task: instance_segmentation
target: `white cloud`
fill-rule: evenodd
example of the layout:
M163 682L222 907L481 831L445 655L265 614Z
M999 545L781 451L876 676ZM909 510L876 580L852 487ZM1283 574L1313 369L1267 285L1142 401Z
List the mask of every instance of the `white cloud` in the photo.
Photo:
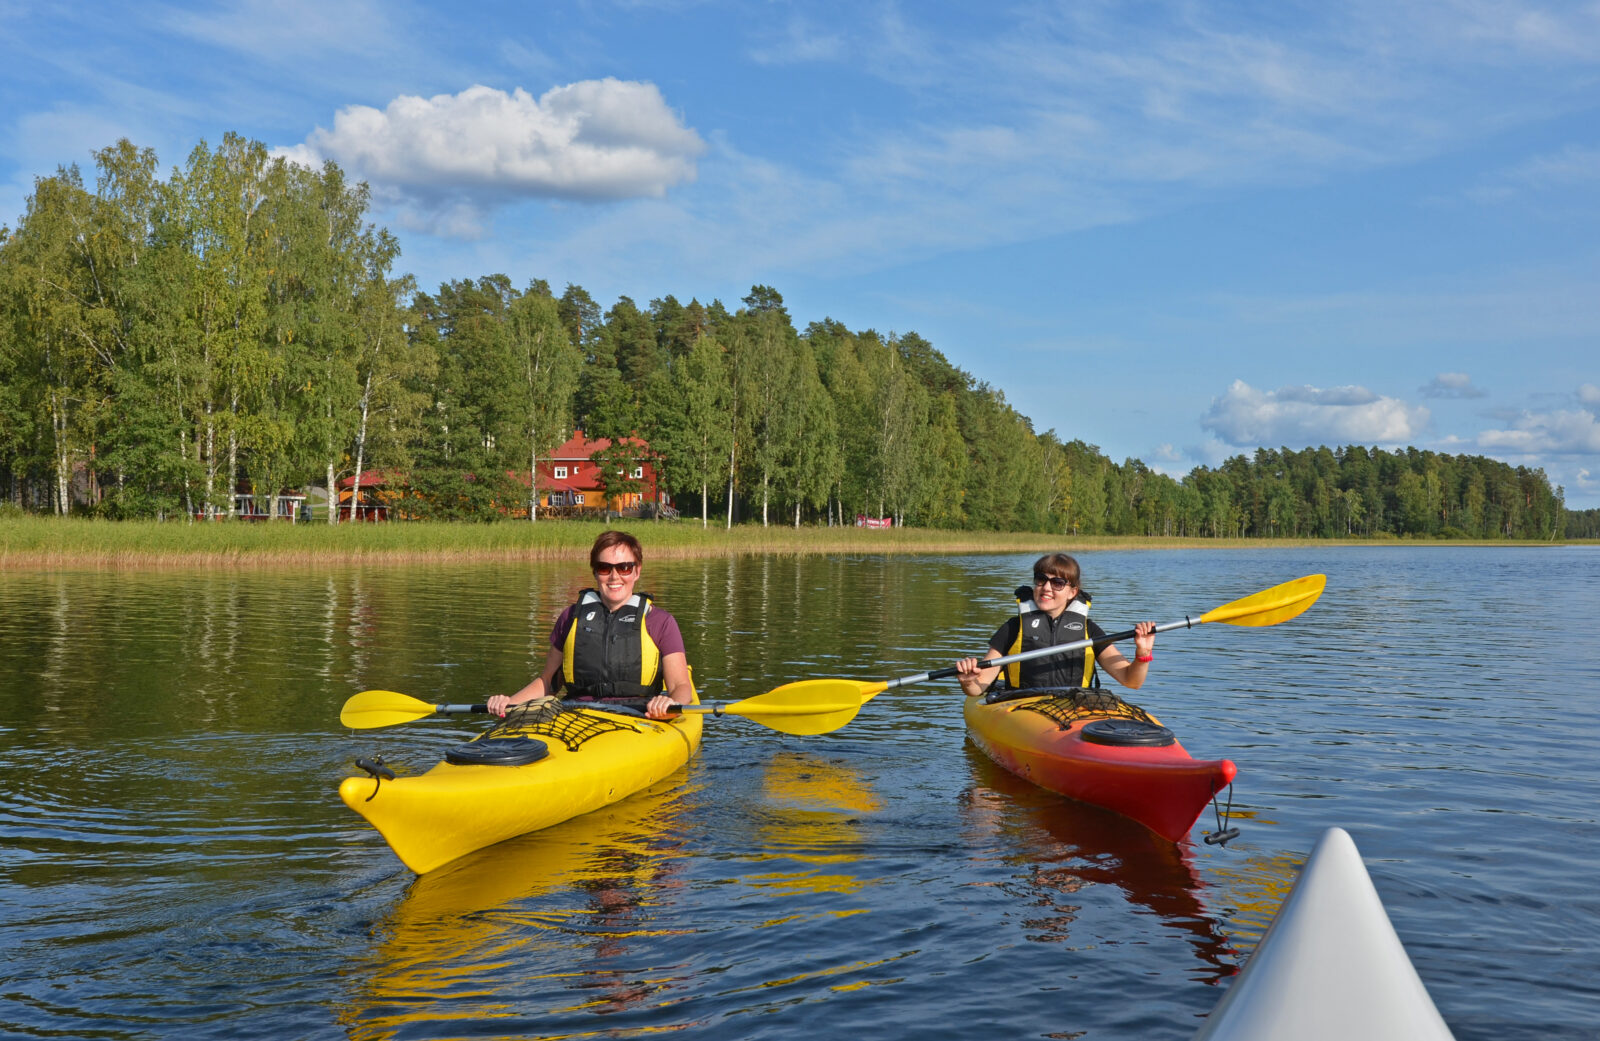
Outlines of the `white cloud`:
M1261 391L1237 379L1223 396L1215 398L1200 424L1222 441L1234 446L1344 444L1402 444L1416 441L1431 420L1430 410L1354 386L1321 389L1308 386L1282 388L1277 391Z
M1583 62L1591 60L1600 47L1600 10L1592 4L1570 5L1568 12L1558 12L1550 6L1536 10L1525 4L1495 2L1491 0L1462 0L1454 5L1440 5L1457 24L1461 41L1467 45L1486 44L1492 49L1509 50L1546 60L1568 58Z
M844 77L876 77L902 88L914 104L882 112L876 90L829 110L808 146L794 156L750 142L733 122L709 154L688 156L701 190L673 199L672 225L689 224L692 240L668 239L668 247L738 276L767 264L790 270L862 271L938 253L1009 243L1123 222L1186 204L1216 186L1303 182L1335 173L1412 161L1474 135L1518 107L1489 86L1503 78L1514 28L1483 13L1469 42L1451 17L1375 3L1288 19L1159 2L1132 33L1127 15L1105 5L1025 6L1017 18L971 20L950 33L914 6L870 4L826 16L800 12L753 20L743 55L769 67L836 64ZM602 251L648 265L660 214L642 226L612 207L581 229L540 223L541 244L564 233L587 259ZM485 223L490 190L450 176L448 186L472 194L466 224ZM417 204L430 190L412 186L413 213L396 219L412 226L434 222L442 203ZM1429 305L1417 320L1437 330L1441 313ZM827 75L830 69L801 68L794 83L802 91L806 76ZM796 125L806 128L806 104L798 99ZM522 197L578 197L531 190Z
M1146 453L1141 457L1151 470L1179 480L1192 469L1194 464L1189 455L1181 451L1170 442L1160 444L1153 451Z
M704 141L669 108L655 85L607 78L557 87L536 98L520 88L511 93L478 84L454 95L398 96L383 110L357 104L338 111L332 129L317 128L303 144L276 150L289 159L310 165L332 158L379 193L395 195L420 207L423 216L411 215L411 223L433 224L433 230L455 235L476 225L476 214L519 197L595 201L664 196L668 188L694 179Z
M1349 385L1330 388L1318 388L1307 385L1282 387L1271 395L1279 402L1290 402L1306 405L1324 407L1366 406L1379 401L1378 395L1363 387ZM1236 381L1235 386L1242 386L1241 381Z
M1508 429L1492 429L1479 432L1478 444L1487 451L1527 456L1547 454L1568 455L1600 454L1600 423L1593 412L1581 409L1522 413Z
M1592 187L1600 183L1600 149L1570 145L1559 153L1534 157L1513 171L1513 177L1531 188Z
M1486 392L1472 385L1470 376L1465 373L1448 372L1439 374L1418 390L1424 397L1458 399L1481 398L1487 396Z
M814 25L798 17L791 17L782 33L773 41L750 51L751 60L764 65L781 65L833 61L842 58L847 50L847 42L842 35L818 30Z
M1489 177L1466 193L1468 198L1478 202L1495 203L1526 197L1540 197L1565 191L1575 191L1588 199L1600 185L1600 148L1569 145L1561 151L1532 157L1517 165Z
M1227 443L1213 436L1208 436L1201 444L1188 446L1187 451L1190 456L1200 461L1203 465L1214 468L1221 466L1227 459L1240 454L1241 446Z
M395 36L388 23L392 6L370 0L347 0L332 4L319 0L244 0L203 12L172 8L163 13L165 21L176 33L273 62L302 58L306 52L376 55L392 53Z
M136 137L143 128L132 125L119 115L66 103L58 103L48 110L29 113L16 118L12 148L30 158L37 166L30 173L40 175L53 171L56 165L78 164L92 185L93 152L114 144L120 137Z
M1007 243L1116 223L1180 206L1215 186L1303 183L1337 173L1413 162L1485 132L1485 127L1525 119L1522 98L1565 76L1559 40L1591 36L1600 22L1583 11L1561 14L1562 27L1511 18L1492 3L1446 14L1406 4L1356 3L1329 13L1297 7L1299 18L1285 19L1158 1L1134 31L1115 5L1026 5L1017 17L942 36L921 31L928 18L905 6L866 7L844 27L789 19L762 36L752 57L765 63L836 62L850 75L877 76L919 98L911 118L877 123L862 108L839 125L853 139L834 151L850 205L838 215L808 207L808 223L838 236L836 256L859 266L914 253ZM864 254L850 229L871 225ZM1539 58L1539 76L1518 75ZM1571 59L1594 66L1574 47ZM1517 89L1495 89L1509 79Z
M1576 395L1580 403L1587 405L1600 405L1600 388L1593 384L1585 383L1578 388Z

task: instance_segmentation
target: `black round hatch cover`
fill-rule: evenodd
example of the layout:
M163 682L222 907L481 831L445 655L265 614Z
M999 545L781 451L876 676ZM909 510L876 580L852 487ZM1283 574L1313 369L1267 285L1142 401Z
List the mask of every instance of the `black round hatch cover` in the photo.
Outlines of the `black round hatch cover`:
M450 749L445 754L446 762L457 765L478 765L519 766L535 762L547 756L549 750L543 741L525 737L501 737L484 739L466 743Z
M1175 736L1171 730L1161 725L1130 719L1113 718L1094 720L1083 725L1081 732L1083 739L1092 743L1114 746L1160 747L1174 744Z

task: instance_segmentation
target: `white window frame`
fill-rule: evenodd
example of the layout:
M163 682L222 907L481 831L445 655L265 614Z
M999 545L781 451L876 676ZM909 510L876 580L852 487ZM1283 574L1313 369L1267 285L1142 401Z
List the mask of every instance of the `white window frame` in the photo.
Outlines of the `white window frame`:
M566 479L568 475L566 466L556 466L554 469L554 477L557 479Z
M642 466L634 467L632 474L632 479L643 479L644 475L644 470Z
M573 505L584 505L584 493L573 493Z

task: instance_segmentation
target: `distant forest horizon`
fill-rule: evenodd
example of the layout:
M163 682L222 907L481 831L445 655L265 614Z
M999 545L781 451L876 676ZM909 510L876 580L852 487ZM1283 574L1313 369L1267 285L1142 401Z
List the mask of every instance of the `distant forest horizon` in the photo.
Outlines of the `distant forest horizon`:
M406 474L409 514L443 519L496 520L531 494L519 480L579 428L592 438L641 437L680 511L710 521L829 525L864 513L931 529L1208 537L1391 537L1555 539L1600 537L1600 510L1570 511L1543 471L1478 456L1360 445L1262 448L1174 478L1132 458L1116 463L1081 432L1040 431L995 388L965 373L916 332L882 334L824 319L797 330L777 289L757 284L736 308L666 295L641 306L625 295L606 310L571 282L558 294L540 278L520 288L502 273L450 281L429 292L393 272L399 241L367 220L368 190L330 163L315 171L271 157L262 143L228 134L216 149L202 144L163 181L153 152L124 140L97 153L93 185L73 166L37 180L17 229L0 231L0 501L29 512L141 519L231 514L235 489L333 488L340 479L375 469Z

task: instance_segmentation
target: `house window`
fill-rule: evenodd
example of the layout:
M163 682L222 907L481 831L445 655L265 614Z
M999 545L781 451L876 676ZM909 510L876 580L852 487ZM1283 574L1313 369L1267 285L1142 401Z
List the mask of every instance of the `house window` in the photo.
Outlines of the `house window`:
M644 476L643 466L635 467L632 473L632 479L642 479Z
M567 466L556 466L554 469L554 477L557 479L565 479L568 475Z
M574 493L573 495L574 505L584 505L584 493Z

